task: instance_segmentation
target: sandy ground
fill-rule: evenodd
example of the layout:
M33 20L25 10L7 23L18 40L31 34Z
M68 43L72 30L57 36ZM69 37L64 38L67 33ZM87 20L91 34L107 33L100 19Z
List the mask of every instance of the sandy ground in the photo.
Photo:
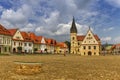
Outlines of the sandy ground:
M120 56L87 56L71 55L67 55L66 57L62 55L13 55L9 56L0 56L0 80L120 80ZM39 62L43 63L42 68L42 69L41 73L32 75L20 75L15 73L15 65L14 61L34 62Z

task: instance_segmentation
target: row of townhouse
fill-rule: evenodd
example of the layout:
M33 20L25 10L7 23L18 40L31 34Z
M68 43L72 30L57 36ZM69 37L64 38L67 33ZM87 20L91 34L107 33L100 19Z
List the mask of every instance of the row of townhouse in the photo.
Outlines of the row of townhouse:
M114 44L111 49L111 53L114 55L120 55L120 44Z
M63 42L57 42L56 40L48 38L46 38L42 36L37 36L35 33L31 32L27 32L21 31L18 29L6 29L4 26L0 25L0 53L11 53L9 52L16 53L62 53L67 51L68 53L68 48L66 44Z
M120 55L120 42L119 44L115 44L111 45L103 46L102 53L105 54Z

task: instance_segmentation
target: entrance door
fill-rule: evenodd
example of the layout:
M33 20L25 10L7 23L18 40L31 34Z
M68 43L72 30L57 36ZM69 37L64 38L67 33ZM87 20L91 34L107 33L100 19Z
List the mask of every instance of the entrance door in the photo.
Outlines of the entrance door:
M1 52L1 46L0 48L0 54Z
M91 50L90 52L89 50L88 55L91 56L92 54Z
M16 52L16 50L17 49L13 48L13 52Z

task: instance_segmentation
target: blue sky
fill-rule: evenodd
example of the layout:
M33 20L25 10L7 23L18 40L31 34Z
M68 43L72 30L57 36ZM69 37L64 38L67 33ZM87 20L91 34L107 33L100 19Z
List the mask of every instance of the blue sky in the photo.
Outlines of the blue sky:
M80 35L85 34L86 34L87 30L88 30L88 26L90 26L95 34L97 34L101 39L102 43L107 43L105 42L117 44L115 43L120 43L120 0L1 0L0 3L0 23L6 27L7 28L18 28L23 31L29 31L34 32L38 35L41 35L46 37L53 38L59 41L62 41L69 40L70 31L69 30L71 26L71 22L74 15L75 18L79 36Z

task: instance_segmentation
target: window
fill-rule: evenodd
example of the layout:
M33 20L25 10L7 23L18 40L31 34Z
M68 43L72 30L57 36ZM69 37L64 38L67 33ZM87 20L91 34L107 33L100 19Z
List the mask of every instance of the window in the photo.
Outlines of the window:
M79 41L78 44L79 45L80 45Z
M31 43L29 43L29 46L31 46Z
M16 42L14 42L14 46L16 46Z
M79 53L79 48L78 51Z
M20 43L19 41L19 45L20 47Z
M90 36L90 34L87 35Z
M4 42L5 40L5 45L7 43L5 38Z
M11 48L9 46L9 52L11 52Z
M5 52L7 52L7 47L3 48L5 49Z
M94 49L96 49L96 46L94 46Z
M96 55L96 52L94 52L94 55Z
M2 42L2 38L0 38L0 45Z
M85 56L85 51L84 54Z
M86 49L86 46L83 46L83 49Z
M21 45L22 47L22 42Z
M74 40L76 38L73 37L72 39Z
M15 37L18 39L20 39L20 37L18 36Z
M24 43L24 46L27 46L27 43Z
M88 49L91 49L91 46L88 46Z

